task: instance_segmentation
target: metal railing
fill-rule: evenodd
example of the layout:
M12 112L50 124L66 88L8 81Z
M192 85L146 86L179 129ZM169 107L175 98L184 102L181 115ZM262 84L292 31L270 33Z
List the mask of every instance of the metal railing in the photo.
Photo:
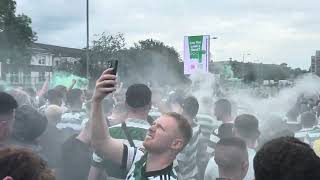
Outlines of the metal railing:
M10 75L8 77L8 74L5 78L1 79L8 85L14 87L23 87L27 88L28 87L36 88L37 89L42 87L47 78L50 82L51 77L49 76L43 76L33 77L30 75L25 75L21 76L17 75L12 75L12 74Z

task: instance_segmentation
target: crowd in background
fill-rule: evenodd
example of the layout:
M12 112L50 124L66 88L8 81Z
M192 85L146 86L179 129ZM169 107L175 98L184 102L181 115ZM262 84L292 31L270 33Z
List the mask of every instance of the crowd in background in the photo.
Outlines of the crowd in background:
M115 78L106 71L98 80L95 88L91 90L72 88L77 81L73 81L71 88L60 85L50 89L44 87L38 93L30 88L16 88L12 90L0 92L0 179L29 180L49 180L53 179L64 180L139 179L158 179L211 180L222 178L233 180L259 180L320 179L320 128L318 120L320 115L320 99L317 93L309 97L301 95L287 114L285 119L277 117L271 117L262 124L255 114L235 114L236 106L226 97L199 99L188 92L178 90L174 91L151 87L145 84L115 85ZM200 109L200 103L205 104Z

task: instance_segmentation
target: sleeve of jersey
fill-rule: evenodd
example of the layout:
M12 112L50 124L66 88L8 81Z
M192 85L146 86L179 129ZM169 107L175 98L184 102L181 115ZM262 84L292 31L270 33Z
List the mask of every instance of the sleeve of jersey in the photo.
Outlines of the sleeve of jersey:
M95 153L93 153L92 158L92 160L91 165L95 167L103 167L103 162L104 160L99 156Z
M219 177L218 168L215 162L214 157L210 158L210 159L208 163L205 171L204 180L209 180L214 179L218 177Z
M177 159L176 158L173 162L173 166L174 170L178 173L180 173L180 171Z
M122 160L121 167L123 169L130 170L133 164L134 163L140 159L143 155L143 152L134 147L128 147L128 146L124 144Z
M129 170L134 162L135 162L137 158L137 154L139 154L139 150L137 150L137 148L132 147L128 147L128 146L124 144L123 153L121 164L121 169ZM92 166L100 168L104 166L104 164L105 160L98 155L99 154L93 153L92 158L92 162L91 164Z

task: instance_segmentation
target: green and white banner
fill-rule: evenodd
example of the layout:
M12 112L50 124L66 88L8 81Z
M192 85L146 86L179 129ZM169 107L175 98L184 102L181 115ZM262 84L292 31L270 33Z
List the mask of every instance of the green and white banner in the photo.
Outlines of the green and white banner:
M203 35L199 36L185 36L184 39L184 74L192 74L197 71L201 71L208 72L208 65L210 53L210 36L208 35Z

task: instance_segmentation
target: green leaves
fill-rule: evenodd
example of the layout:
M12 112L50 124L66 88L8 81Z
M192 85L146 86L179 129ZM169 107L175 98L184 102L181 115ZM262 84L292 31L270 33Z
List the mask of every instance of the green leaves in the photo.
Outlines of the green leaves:
M31 51L30 47L31 43L36 40L36 33L32 31L31 24L32 22L30 18L24 14L20 15L15 15L16 6L16 2L13 0L2 0L0 3L0 62L6 62L9 58L11 63L24 64L29 64L31 57Z

